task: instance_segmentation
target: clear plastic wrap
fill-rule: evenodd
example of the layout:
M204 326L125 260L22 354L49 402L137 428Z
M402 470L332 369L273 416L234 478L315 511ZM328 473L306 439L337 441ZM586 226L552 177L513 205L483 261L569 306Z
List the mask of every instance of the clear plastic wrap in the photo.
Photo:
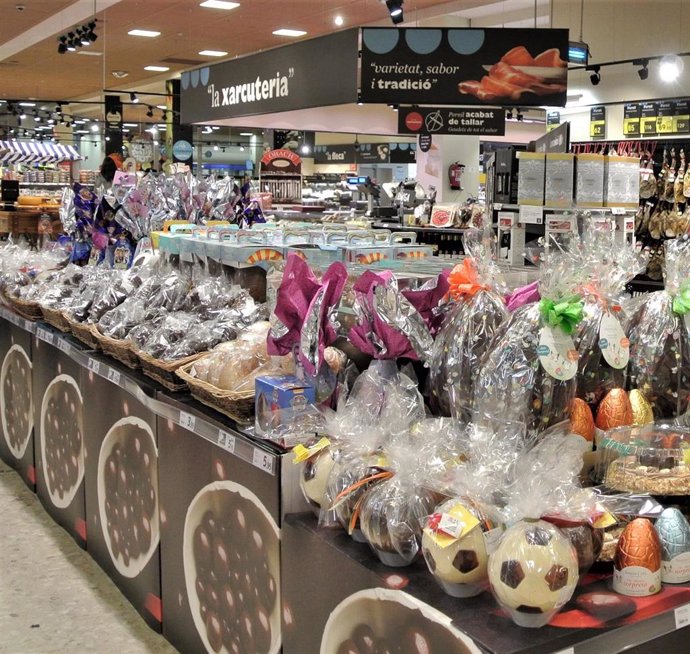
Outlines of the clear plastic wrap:
M686 413L689 409L690 389L690 239L684 238L665 242L665 290L647 294L633 311L628 326L628 333L630 341L630 355L628 388L640 390L651 404L656 418L672 418Z
M476 377L480 363L499 327L509 317L503 299L505 289L498 270L490 258L481 258L482 248L479 239L480 233L472 233L464 238L465 250L472 258L467 258L451 272L449 279L451 297L454 301L435 340L429 361L429 381L431 405L435 412L442 415L462 417L458 403L469 406L471 402L473 381ZM457 405L451 408L453 401Z
M582 316L582 301L574 291L581 283L583 273L576 258L559 253L551 253L540 269L540 292L542 299L538 304L529 304L518 309L502 324L479 367L474 386L474 406L482 414L498 414L510 421L525 422L531 430L540 431L567 418L569 406L576 393L577 353L571 335Z

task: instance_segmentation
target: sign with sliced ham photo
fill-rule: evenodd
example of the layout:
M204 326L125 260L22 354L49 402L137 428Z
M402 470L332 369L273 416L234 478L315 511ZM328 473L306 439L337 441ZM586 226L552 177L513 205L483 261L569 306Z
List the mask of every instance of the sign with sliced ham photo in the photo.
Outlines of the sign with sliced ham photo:
M361 101L372 103L519 106L565 106L567 90L567 67L568 31L559 29L385 28L362 28Z

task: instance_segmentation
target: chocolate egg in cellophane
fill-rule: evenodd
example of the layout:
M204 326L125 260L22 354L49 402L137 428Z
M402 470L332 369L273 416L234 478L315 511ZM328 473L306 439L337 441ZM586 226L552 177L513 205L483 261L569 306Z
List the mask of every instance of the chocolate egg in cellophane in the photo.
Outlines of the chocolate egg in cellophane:
M575 549L569 540L553 525L542 520L518 522L507 530L497 549L489 558L489 579L492 591L501 607L505 609L516 624L525 627L542 627L570 600L578 581L578 561Z

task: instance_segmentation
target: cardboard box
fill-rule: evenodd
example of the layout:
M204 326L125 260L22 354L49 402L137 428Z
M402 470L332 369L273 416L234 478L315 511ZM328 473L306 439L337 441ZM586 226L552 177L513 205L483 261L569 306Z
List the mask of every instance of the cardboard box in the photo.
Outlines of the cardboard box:
M56 330L40 324L37 328L32 347L33 367L33 396L34 408L36 487L37 494L47 513L72 536L81 547L86 548L87 531L85 508L84 416L86 401L83 392L82 366L71 357L74 351L84 352L84 346L71 337L58 333L55 341ZM46 341L58 342L59 347Z
M158 469L158 443L156 414L131 393L134 388L140 389L144 397L153 397L160 387L144 376L117 363L108 357L89 354L91 358L99 362L99 375L88 369L83 370L85 446L85 502L88 536L87 551L112 580L151 628L162 632L160 560L160 535Z
M255 432L257 436L264 436L269 434L273 428L278 426L282 420L294 418L309 406L315 404L315 389L307 383L293 375L282 375L280 376L261 376L256 378L255 383L256 396L255 405Z
M607 156L605 160L605 207L637 208L639 204L640 159L636 157L629 157Z
M546 158L545 189L545 198L544 202L545 206L563 208L572 207L574 198L574 180L575 158L573 154L567 154L547 153Z
M32 334L19 325L13 324L0 317L0 458L17 471L30 489L35 492L34 435L34 410L32 380L33 376L32 353ZM13 315L16 322L27 323L25 320ZM29 322L28 327L34 327Z
M518 186L518 204L542 206L544 203L544 196L545 174L546 163L545 154L541 153L525 152L518 152L519 163Z
M577 207L592 208L604 207L605 156L598 154L578 154L576 158L575 197Z

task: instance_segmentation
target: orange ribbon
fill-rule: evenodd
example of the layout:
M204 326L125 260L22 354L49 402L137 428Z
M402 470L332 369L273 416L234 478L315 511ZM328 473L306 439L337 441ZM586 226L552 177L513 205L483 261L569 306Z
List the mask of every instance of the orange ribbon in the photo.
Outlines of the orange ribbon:
M607 300L603 297L598 288L594 283L590 283L583 286L581 290L582 295L586 297L591 296L595 298L598 303L602 306L604 310L608 310L608 304Z
M450 288L449 293L452 298L456 300L460 299L463 295L472 296L481 290L485 290L489 287L480 284L475 263L471 258L465 258L461 264L455 266L452 270L449 276L449 284Z

